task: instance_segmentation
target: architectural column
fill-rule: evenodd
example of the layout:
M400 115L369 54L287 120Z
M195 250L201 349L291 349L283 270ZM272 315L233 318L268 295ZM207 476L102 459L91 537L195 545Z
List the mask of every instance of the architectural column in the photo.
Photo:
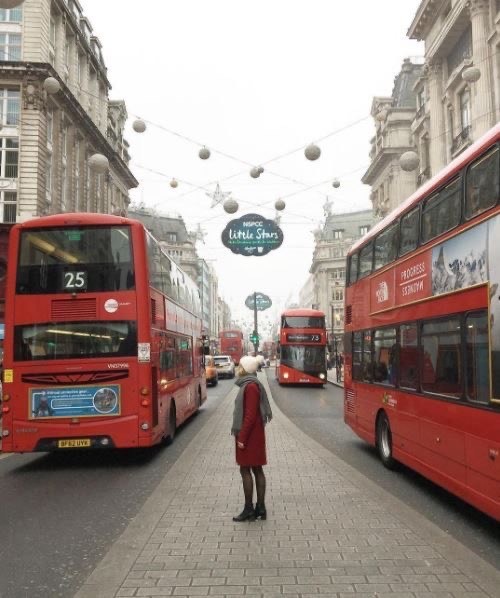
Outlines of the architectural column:
M443 71L441 59L434 59L426 64L426 68L428 75L429 101L429 109L430 121L429 125L430 139L429 153L431 176L437 173L446 165L446 123L444 118L442 98L443 94Z
M473 65L480 69L481 75L478 81L470 85L473 97L472 123L473 129L473 138L476 139L494 125L495 121L493 98L494 90L491 65L490 48L488 44L489 18L489 0L470 0L470 7L472 30Z

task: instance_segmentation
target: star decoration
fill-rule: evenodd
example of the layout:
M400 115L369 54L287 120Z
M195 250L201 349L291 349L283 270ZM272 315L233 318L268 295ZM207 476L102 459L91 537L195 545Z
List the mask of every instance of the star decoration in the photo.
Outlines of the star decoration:
M205 243L205 237L207 234L207 233L203 228L202 230L201 225L199 222L197 228L195 232L195 236L196 240L200 241L203 243Z
M212 208L217 205L224 202L231 194L233 192L223 192L220 188L219 183L217 183L215 191L211 193L206 192L206 195L212 199L212 203L210 207Z

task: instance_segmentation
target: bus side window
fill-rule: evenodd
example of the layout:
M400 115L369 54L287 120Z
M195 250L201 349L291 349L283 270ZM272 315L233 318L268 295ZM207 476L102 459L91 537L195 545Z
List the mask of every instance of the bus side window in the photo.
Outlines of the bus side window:
M497 147L477 161L469 168L466 179L465 215L467 219L471 218L495 205L500 197L500 161L499 157L500 149Z
M415 249L418 245L419 231L419 210L418 207L403 216L401 219L401 224L399 242L399 255L401 256Z

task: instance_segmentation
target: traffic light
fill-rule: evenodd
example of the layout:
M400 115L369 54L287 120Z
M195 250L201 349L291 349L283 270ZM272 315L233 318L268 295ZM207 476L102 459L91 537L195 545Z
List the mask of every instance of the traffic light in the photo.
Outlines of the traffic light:
M250 340L254 345L259 343L259 338L260 338L257 332L255 331L254 330L250 336Z

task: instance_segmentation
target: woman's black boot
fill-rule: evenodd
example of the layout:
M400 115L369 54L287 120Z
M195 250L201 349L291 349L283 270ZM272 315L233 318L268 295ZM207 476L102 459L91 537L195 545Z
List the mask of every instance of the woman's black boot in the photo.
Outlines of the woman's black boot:
M267 514L266 509L264 504L261 504L257 503L254 512L256 520L257 519L266 520L267 518Z
M255 519L255 514L254 509L252 504L248 504L250 505L245 505L245 506L242 512L237 516L233 517L233 521L237 522L250 521L254 521Z

